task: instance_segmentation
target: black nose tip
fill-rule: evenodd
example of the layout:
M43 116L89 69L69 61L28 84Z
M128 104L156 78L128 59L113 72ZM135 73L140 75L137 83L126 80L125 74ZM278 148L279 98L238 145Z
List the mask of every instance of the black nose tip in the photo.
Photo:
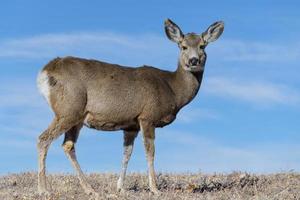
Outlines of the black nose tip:
M189 60L189 64L193 66L198 65L199 61L199 59L195 57L194 57Z

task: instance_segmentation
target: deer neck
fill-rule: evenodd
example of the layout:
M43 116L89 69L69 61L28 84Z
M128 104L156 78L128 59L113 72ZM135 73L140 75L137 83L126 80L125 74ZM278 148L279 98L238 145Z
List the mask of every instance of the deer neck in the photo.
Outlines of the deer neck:
M187 104L195 97L199 90L202 80L203 75L203 71L199 72L191 72L184 70L178 63L178 67L174 74L174 77L172 85L174 93L175 93L176 99L177 108L179 109L186 105Z

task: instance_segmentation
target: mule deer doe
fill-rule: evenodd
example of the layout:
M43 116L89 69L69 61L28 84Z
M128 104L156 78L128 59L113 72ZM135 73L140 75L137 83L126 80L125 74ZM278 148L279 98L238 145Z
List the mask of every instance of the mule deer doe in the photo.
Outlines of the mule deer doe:
M133 68L98 61L72 57L57 58L49 62L38 75L38 86L41 92L48 102L55 114L55 118L47 129L38 138L39 167L38 176L38 189L41 194L48 194L45 173L45 163L47 152L52 141L65 133L63 148L67 156L70 160L78 175L81 185L87 194L98 195L87 181L76 158L75 149L75 144L78 138L80 129L85 126L99 130L113 131L124 130L124 154L121 174L117 183L118 191L123 191L123 183L136 136L140 130L142 131L148 166L149 176L149 185L151 192L158 193L154 168L154 150L155 128L166 126L174 121L179 110L193 99L197 93L201 84L206 60L205 48L207 44L216 40L223 33L224 25L221 21L213 23L203 34L188 33L184 35L178 26L168 18L165 22L165 29L167 37L178 44L180 50L180 54L177 71L171 72L148 66Z

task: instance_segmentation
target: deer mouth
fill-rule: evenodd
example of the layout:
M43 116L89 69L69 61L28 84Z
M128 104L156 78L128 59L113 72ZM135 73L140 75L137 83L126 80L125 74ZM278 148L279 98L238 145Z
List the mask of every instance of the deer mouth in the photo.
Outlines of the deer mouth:
M203 71L204 70L204 66L200 64L198 65L190 65L186 64L186 68L190 71L195 72L199 71Z

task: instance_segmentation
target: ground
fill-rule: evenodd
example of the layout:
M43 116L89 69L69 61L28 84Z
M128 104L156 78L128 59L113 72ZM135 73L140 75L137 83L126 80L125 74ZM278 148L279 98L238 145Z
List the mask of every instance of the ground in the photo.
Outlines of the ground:
M292 172L263 175L259 175L235 172L230 174L220 174L208 175L200 173L194 174L158 174L158 185L161 192L159 196L152 195L148 190L147 177L145 174L128 174L126 181L126 186L127 192L122 194L118 194L116 186L118 175L106 173L100 174L88 174L88 180L100 195L102 199L108 199L108 194L113 194L111 199L141 200L145 199L150 200L154 199L165 200L224 200L232 199L237 200L259 200L278 199L287 200L291 199L300 200L300 174ZM52 196L42 198L38 195L37 188L37 174L32 172L26 173L12 174L0 176L0 200L71 200L86 200L90 199L83 191L76 176L63 174L54 174L48 175L48 181L52 188Z

